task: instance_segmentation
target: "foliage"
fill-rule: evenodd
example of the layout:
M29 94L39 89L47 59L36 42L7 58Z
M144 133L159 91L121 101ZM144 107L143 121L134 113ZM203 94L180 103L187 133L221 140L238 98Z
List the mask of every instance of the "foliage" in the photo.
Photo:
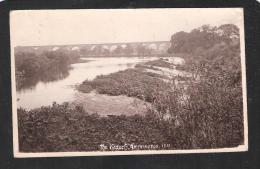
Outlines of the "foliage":
M234 147L243 144L243 114L240 55L239 33L237 27L233 25L223 25L218 28L215 27L203 26L188 33L182 32L173 35L171 49L175 52L182 52L181 55L185 58L186 64L177 66L177 69L181 69L192 73L193 78L185 79L184 84L179 85L175 85L174 81L179 78L172 79L173 82L166 83L159 79L147 76L148 74L137 69L154 66L165 67L170 67L167 62L159 61L152 61L145 64L139 64L137 68L112 74L105 76L101 76L91 82L87 81L83 83L92 87L99 92L100 87L103 94L117 95L122 94L130 96L138 97L138 95L128 93L144 93L145 100L152 103L152 107L147 111L162 120L167 119L169 126L168 130L170 139L175 139L174 147L178 147L182 144L182 148L207 148ZM146 81L148 77L152 81Z
M29 111L18 109L19 131L19 144L22 151L30 152L49 151L97 151L100 144L123 144L127 143L144 144L158 144L167 143L171 145L168 149L184 149L217 148L235 147L244 143L243 109L241 75L239 33L238 28L233 25L224 25L217 27L203 26L188 33L182 32L176 34L172 36L172 45L169 51L174 53L174 56L178 51L185 59L185 65L177 66L177 69L181 69L191 73L193 78L186 78L182 84L174 84L178 78L174 78L167 83L161 79L162 77L143 71L147 67L159 66L160 67L168 67L168 63L161 61L152 61L145 64L140 64L136 68L105 75L99 76L92 81L85 80L79 87L79 91L88 92L95 89L98 93L112 95L126 95L132 97L136 97L151 103L152 107L147 107L147 116L115 116L101 117L97 115L85 112L81 107L72 108L67 104L60 105L54 104L50 107L45 107Z
M176 86L175 87L162 90L156 90L155 98L152 103L153 107L149 110L162 119L167 116L172 125L171 134L178 142L186 142L186 147L201 148L209 147L213 148L226 147L234 147L243 144L243 114L242 93L241 86L235 87L228 85L226 81L215 81L215 77L203 77L199 82L191 81L187 81L187 89Z
M187 80L185 84L188 88L177 88L175 85L172 90L164 90L162 94L158 94L153 104L156 109L151 111L159 112L159 114L170 114L172 120L174 124L173 135L177 132L179 137L179 141L186 141L187 144L195 148L200 148L210 146L213 148L220 147L234 147L243 144L243 133L244 129L243 122L243 109L241 77L240 51L239 36L238 28L234 25L223 25L218 28L214 27L204 26L194 30L189 33L181 32L172 36L172 44L170 52L179 52L186 53L184 56L186 64L176 68L191 72L194 78ZM181 133L180 131L186 131Z
M62 79L69 75L70 64L75 62L79 60L79 56L75 55L68 55L68 53L61 51L57 50L59 51L46 51L39 54L34 52L19 51L15 53L16 80L18 90L25 88L29 88L36 85L39 81L43 81L46 82L55 80Z
M155 77L155 75L150 73L145 73L140 69L137 68L133 69L128 69L124 71L121 71L107 75L102 75L97 77L92 81L85 80L79 87L78 89L83 92L89 92L94 89L99 93L101 94L116 95L126 95L130 97L136 97L143 100L150 102L154 99L154 95L153 94L157 87L158 88L165 88L168 84L158 79L161 76Z
M96 114L89 114L80 107L70 108L68 104L59 105L54 103L52 106L46 107L41 107L41 108L29 111L22 109L18 109L19 131L19 147L21 152L37 152L82 151L98 151L100 144L107 144L105 145L114 144L118 145L131 144L143 144L141 145L170 143L171 141L167 135L167 122L162 122L150 115L144 116L135 115L131 116L115 116L101 117Z
M169 50L167 51L170 53L193 53L197 51L195 50L206 50L210 48L216 44L224 43L228 45L229 44L234 42L232 41L239 39L239 31L238 27L232 24L225 24L227 25L222 25L218 27L211 27L208 25L204 25L201 27L194 29L189 33L181 31L174 34L171 38L171 46Z

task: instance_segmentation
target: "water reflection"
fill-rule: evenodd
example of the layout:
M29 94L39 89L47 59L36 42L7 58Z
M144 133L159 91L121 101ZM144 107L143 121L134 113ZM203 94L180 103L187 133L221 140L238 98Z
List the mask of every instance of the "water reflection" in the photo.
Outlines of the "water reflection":
M29 90L34 90L36 86L39 82L47 83L56 81L61 80L69 76L69 70L72 68L70 67L62 67L64 68L56 69L58 68L52 69L48 69L48 71L44 71L39 73L36 75L28 77L22 82L18 90L19 91L24 90L22 91Z
M126 57L116 58L109 57L111 58L81 58L90 62L82 63L72 64L70 69L58 69L56 68L47 72L43 72L36 77L32 78L26 82L26 86L21 90L17 91L18 104L17 102L18 107L21 107L29 109L40 107L46 105L50 105L54 102L61 103L67 101L71 101L75 99L74 97L76 92L74 86L81 83L86 79L93 80L96 76L100 75L104 75L112 73L134 67L138 63L146 61L158 59L155 57L144 58L132 57Z

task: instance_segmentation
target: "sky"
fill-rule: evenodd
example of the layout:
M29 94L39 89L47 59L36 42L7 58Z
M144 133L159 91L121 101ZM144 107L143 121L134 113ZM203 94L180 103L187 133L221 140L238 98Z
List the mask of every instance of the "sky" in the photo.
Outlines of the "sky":
M158 41L170 41L170 36L179 31L189 31L205 24L209 24L213 26L230 23L235 24L241 28L243 27L243 10L240 8L206 8L202 9L196 8L159 8L155 9L95 9L73 10L22 10L12 11L10 15L11 44L15 46L31 46L54 45L83 44L113 43L122 42L135 42Z

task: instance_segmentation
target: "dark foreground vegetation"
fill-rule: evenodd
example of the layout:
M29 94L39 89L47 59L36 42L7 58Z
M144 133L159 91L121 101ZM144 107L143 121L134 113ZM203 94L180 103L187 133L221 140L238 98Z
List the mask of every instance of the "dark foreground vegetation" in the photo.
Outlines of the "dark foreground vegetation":
M138 115L132 116L116 116L102 117L86 112L81 107L71 108L66 104L60 105L55 104L50 107L44 107L29 111L18 109L20 150L28 152L57 151L92 151L99 150L99 144L113 144L124 145L125 143L144 144L170 144L169 149L191 149L235 147L244 143L243 109L242 96L240 52L239 35L238 28L234 25L223 25L218 28L206 26L196 29L188 33L183 32L174 34L171 39L172 45L169 51L173 55L181 55L185 58L186 64L181 66L177 66L177 69L185 70L191 73L192 77L186 79L184 84L179 85L174 83L179 77L174 77L170 80L165 81L163 76L144 71L148 67L156 66L163 67L172 67L161 60L139 65L134 68L103 76L99 76L92 81L85 81L79 86L79 90L83 92L89 92L93 90L101 94L116 95L126 95L130 97L136 97L145 101L150 102L152 106L147 108L147 116L142 116Z
M43 152L66 151L98 151L101 144L110 144L123 145L126 143L145 144L143 145L152 144L156 144L171 143L172 147L170 148L178 148L179 139L171 137L169 125L165 122L161 122L157 119L150 115L144 116L119 116L101 117L96 114L89 114L77 106L75 109L69 108L68 104L59 105L54 103L51 107L43 107L39 109L31 111L27 111L20 109L18 110L19 122L19 141L20 151L25 152ZM183 148L189 148L185 143Z
M200 140L199 144L194 145L194 133L186 129L184 124L177 126L171 121L166 121L158 119L155 115L149 113L145 116L136 115L132 116L117 116L101 117L96 114L89 114L82 109L81 107L71 108L66 103L62 105L54 104L49 107L43 107L39 109L28 111L22 109L18 109L19 131L19 147L21 152L53 152L76 151L96 151L100 150L100 144L109 145L113 144L118 145L132 144L139 145L159 145L158 149L181 149L227 147L236 146L241 142L234 142L234 139L230 140L224 137L227 136L232 137L233 133L228 133L228 131L222 131L226 134L221 137L223 138L217 138L214 145L203 137ZM164 144L168 144L171 145L164 148L160 146Z

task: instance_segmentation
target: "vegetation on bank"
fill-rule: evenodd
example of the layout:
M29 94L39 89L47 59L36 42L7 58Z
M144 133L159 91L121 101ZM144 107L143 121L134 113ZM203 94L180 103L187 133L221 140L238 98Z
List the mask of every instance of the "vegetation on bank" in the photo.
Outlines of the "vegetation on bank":
M15 53L16 80L16 86L18 90L35 86L39 81L47 82L62 79L68 76L70 68L70 64L75 63L81 62L85 62L84 60L80 60L79 55L71 53L61 51L57 50L59 51L46 51L41 53L31 52L19 51Z
M143 100L150 102L154 100L155 96L154 95L155 91L159 88L163 89L167 88L168 84L163 81L159 79L161 77L159 75L150 73L149 72L145 73L141 69L137 68L133 69L126 69L128 70L121 71L107 75L101 75L96 77L93 81L89 81L87 80L82 83L78 88L81 92L83 92L87 93L95 89L98 93L102 94L106 94L115 96L120 95L126 95L130 97L136 97Z
M186 79L184 84L176 86L174 82L179 78L173 77L172 82L167 83L158 78L153 78L147 75L147 72L140 71L140 68L153 68L153 66L166 67L172 67L168 63L161 60L154 61L138 66L135 69L123 71L104 76L100 76L92 81L84 81L80 87L81 91L89 92L83 88L85 87L89 90L94 89L99 92L111 95L125 95L139 98L152 103L152 108L148 111L155 115L160 119L167 117L171 123L170 127L174 128L172 135L181 140L189 140L186 144L191 144L193 148L209 147L213 148L218 147L231 147L243 144L243 133L244 129L243 122L243 106L241 76L240 51L239 36L238 28L233 25L223 25L218 28L204 26L188 33L180 40L180 36L173 35L172 40L172 45L169 51L174 53L181 52L185 59L186 65L177 65L176 68L192 73L192 78ZM181 50L178 46L187 46ZM194 43L197 39L202 40L198 43ZM186 37L187 41L183 41ZM154 79L149 81L146 79ZM134 74L128 72L135 72Z
M160 144L165 143L170 145L169 149L191 149L235 147L244 143L243 109L240 55L239 33L235 25L223 25L218 28L205 26L194 30L189 33L182 32L172 36L172 45L168 52L175 54L178 53L184 56L186 64L177 66L177 69L181 69L191 73L192 77L186 79L184 84L179 85L174 82L179 78L174 77L168 82L162 80L163 76L144 71L147 68L164 67L168 68L172 66L162 60L150 62L136 66L136 68L105 75L99 76L92 81L85 80L78 89L83 92L90 92L92 89L101 94L116 95L126 95L130 97L135 97L151 103L151 107L147 108L147 116L142 116L138 115L132 116L115 116L101 117L91 112L85 112L81 107L71 108L66 104L60 105L55 104L50 107L44 107L29 111L18 108L19 132L19 140L20 150L25 152L60 151L94 151L99 150L99 144L112 144L123 145L127 143L142 144Z
M84 81L80 87L80 91L87 92L94 89L99 93L113 95L126 95L132 97L136 97L152 103L152 107L147 110L147 114L152 114L161 121L167 121L169 126L170 135L175 139L178 148L188 147L189 148L208 148L231 147L237 146L243 143L243 121L242 92L241 85L237 84L231 83L232 79L225 79L219 80L219 78L225 78L225 76L213 75L212 73L208 74L204 73L200 80L190 79L186 79L185 85L174 85L174 82L166 82L148 75L139 69L130 69L123 71L104 76L100 76L92 81Z
M158 149L182 149L205 148L216 148L235 146L239 145L240 141L229 140L229 139L233 133L230 133L223 128L222 134L227 133L220 138L216 138L215 144L212 144L213 141L208 139L203 136L197 138L200 144L194 144L193 140L196 133L200 131L199 129L187 130L187 127L191 127L191 123L177 126L173 121L160 120L156 115L149 113L145 116L138 115L126 116L114 116L102 117L97 114L89 114L80 107L72 108L66 103L60 105L55 103L51 106L45 107L29 111L22 109L18 109L19 143L19 150L22 152L54 152L77 151L100 151L100 145L103 144L108 146L113 144L122 146L126 144L145 145L159 145ZM170 145L166 147L162 147L163 143ZM222 140L221 144L218 140Z
M156 91L166 89L171 87L171 84L164 81L167 77L163 75L151 72L146 71L146 69L159 70L158 67L167 68L171 69L174 65L162 59L158 59L156 60L138 64L134 68L130 68L123 71L112 73L108 75L103 75L97 76L93 81L86 80L78 86L78 90L85 93L88 93L93 90L100 94L106 94L114 96L121 95L125 95L131 97L135 97L141 99L145 101L150 102L154 101Z
M240 45L239 30L237 26L231 24L227 24L216 27L212 27L205 25L199 28L193 30L189 33L183 32L177 33L173 35L171 40L172 44L170 50L169 48L170 53L184 53L183 57L185 58L186 63L185 65L177 66L177 69L182 69L191 72L194 78L199 77L199 81L188 81L188 88L186 92L189 97L184 105L179 111L188 111L182 118L189 120L188 125L192 129L190 134L199 142L203 137L210 141L212 145L223 145L223 141L225 140L230 142L243 144L243 133L244 129L243 120L243 104L242 93L241 70ZM180 36L179 34L185 34L184 36Z
M211 27L207 25L194 29L190 33L184 32L178 32L171 36L171 46L168 51L175 56L177 55L184 58L186 64L177 66L178 69L186 70L192 72L196 72L201 73L203 72L198 72L198 69L203 69L209 73L226 71L219 75L220 77L224 74L228 74L237 78L241 77L240 51L240 45L239 28L232 24L227 24L217 27Z
M171 144L171 148L188 148L185 144L177 145L176 139L169 135L170 134L168 122L159 120L150 114L143 116L138 115L128 116L120 115L122 116L115 116L101 117L96 114L89 114L80 107L72 108L71 109L67 103L60 105L54 103L52 106L39 108L34 110L28 111L22 109L18 109L19 131L19 147L21 152L56 152L63 151L96 151L100 150L100 145L104 144L109 146L110 144L121 145L127 144L146 145L157 144L161 145L166 143Z

